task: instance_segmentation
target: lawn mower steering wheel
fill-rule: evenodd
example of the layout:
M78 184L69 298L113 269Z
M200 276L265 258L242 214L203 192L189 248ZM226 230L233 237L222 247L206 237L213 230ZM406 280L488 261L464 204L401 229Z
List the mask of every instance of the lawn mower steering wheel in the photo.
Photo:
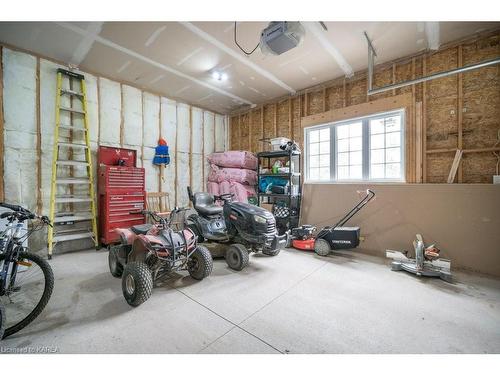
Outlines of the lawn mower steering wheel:
M216 200L220 200L225 201L234 197L234 194L230 193L225 193L227 194L215 195L214 194L214 199Z

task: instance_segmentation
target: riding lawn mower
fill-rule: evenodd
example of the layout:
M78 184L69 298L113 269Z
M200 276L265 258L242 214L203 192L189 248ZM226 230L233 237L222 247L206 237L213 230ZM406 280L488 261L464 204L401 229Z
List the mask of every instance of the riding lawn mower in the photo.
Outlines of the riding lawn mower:
M288 241L288 233L278 235L275 218L270 212L262 208L246 203L232 201L233 194L212 195L205 192L197 192L193 194L190 187L187 187L188 195L197 213L190 215L187 219L188 227L198 236L198 241L207 245L213 257L224 256L229 267L238 271L246 267L249 261L249 252L261 252L266 255L275 256L285 247ZM218 205L219 201L223 205Z

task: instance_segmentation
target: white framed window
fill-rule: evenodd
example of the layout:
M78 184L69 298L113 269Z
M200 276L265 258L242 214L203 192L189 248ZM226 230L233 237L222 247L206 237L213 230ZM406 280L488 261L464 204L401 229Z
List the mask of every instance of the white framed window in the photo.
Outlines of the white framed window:
M405 177L404 162L404 110L398 110L354 119L311 127L304 129L306 181L311 182L388 181L404 181Z

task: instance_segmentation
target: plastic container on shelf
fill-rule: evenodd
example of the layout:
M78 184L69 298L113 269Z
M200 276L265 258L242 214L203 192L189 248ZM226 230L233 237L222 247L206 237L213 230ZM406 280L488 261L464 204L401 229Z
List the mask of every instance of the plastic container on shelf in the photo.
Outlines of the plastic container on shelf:
M276 138L272 138L270 141L271 145L271 149L274 151L278 151L281 150L280 146L288 144L286 143L292 140L289 139L284 137L278 137Z

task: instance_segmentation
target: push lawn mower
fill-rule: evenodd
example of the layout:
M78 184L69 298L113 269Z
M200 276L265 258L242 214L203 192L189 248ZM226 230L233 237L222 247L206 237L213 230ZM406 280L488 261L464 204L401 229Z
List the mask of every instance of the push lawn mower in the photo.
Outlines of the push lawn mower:
M187 270L192 278L200 280L210 275L213 265L211 254L206 247L198 245L196 236L188 227L176 233L171 227L172 218L181 211L187 209L174 209L171 213L168 221L164 218L151 211L133 212L149 215L155 224L148 224L136 225L129 228L121 228L117 230L121 240L120 244L109 248L108 258L110 271L113 276L122 278L122 290L127 303L135 307L146 301L152 295L153 282L162 276L174 271Z
M359 245L360 239L360 227L344 227L344 225L368 203L375 197L375 193L371 190L367 188L366 195L339 221L333 226L329 226L323 227L315 236L316 227L309 225L303 225L300 227L292 229L292 247L302 250L314 251L321 256L327 256L332 250L349 249L355 248Z
M217 196L204 192L193 193L188 186L189 199L193 202L193 206L197 213L189 216L187 220L189 228L197 235L200 242L214 243L223 249L222 255L224 256L229 267L238 271L242 269L249 263L249 251L257 252L261 250L263 254L274 256L278 254L280 250L286 246L288 234L278 235L274 216L268 211L262 208L242 202L232 202L232 194L224 194ZM223 202L222 206L215 204L216 200ZM212 252L212 256L217 256L216 252Z

